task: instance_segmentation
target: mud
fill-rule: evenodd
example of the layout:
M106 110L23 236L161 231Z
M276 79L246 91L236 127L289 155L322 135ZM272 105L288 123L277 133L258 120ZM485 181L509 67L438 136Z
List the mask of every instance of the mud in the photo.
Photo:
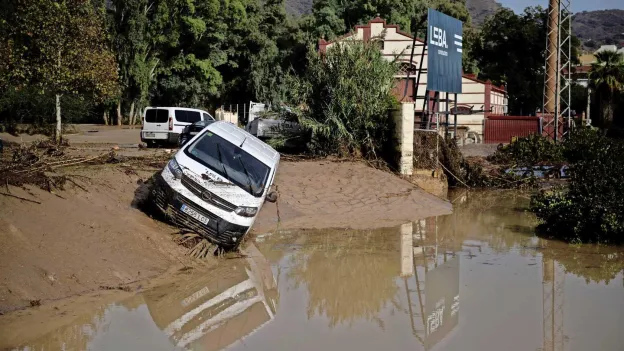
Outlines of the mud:
M130 291L107 291L90 300L52 304L0 317L0 348L28 349L157 350L187 349L200 350L500 350L621 350L624 332L624 249L588 245L576 246L539 239L533 235L535 218L525 210L528 203L527 194L497 191L493 192L450 194L455 209L453 214L406 222L395 227L363 230L341 229L281 230L260 235L247 246L244 258L227 260L214 269L186 269L164 276L145 287Z
M27 185L21 188L2 185L0 199L0 313L47 304L56 300L97 291L115 289L162 274L171 267L196 265L197 261L186 256L189 250L174 243L172 235L180 231L137 206L146 194L145 181L164 166L171 155L167 150L134 150L140 157L118 149L119 160L115 164L93 165L80 164L56 170L61 175L68 175L74 182L67 182L65 190L53 188L49 192ZM450 212L450 203L428 194L396 176L355 162L282 162L276 184L281 196L277 204L266 203L253 230L261 234L287 228L307 228L392 226L410 220ZM102 152L82 145L64 149L68 157L84 157ZM207 260L201 264L215 265L217 261Z

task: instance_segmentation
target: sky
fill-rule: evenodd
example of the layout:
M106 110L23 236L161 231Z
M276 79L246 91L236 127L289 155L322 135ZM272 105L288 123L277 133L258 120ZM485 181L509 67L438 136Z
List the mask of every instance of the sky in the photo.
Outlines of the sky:
M624 0L570 0L572 5L572 11L575 12L599 10L612 9L624 9ZM543 7L548 7L548 0L496 0L504 6L512 9L516 12L522 12L527 7L540 5Z

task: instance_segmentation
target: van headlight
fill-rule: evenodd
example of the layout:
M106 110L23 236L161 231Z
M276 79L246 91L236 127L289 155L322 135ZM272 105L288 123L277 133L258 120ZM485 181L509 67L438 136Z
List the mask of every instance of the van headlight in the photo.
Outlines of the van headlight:
M244 217L252 217L256 215L258 209L256 208L258 207L247 207L241 206L236 209L235 212L237 214Z
M171 159L168 164L168 168L177 180L181 178L183 173L182 170L177 162L174 156L174 158Z

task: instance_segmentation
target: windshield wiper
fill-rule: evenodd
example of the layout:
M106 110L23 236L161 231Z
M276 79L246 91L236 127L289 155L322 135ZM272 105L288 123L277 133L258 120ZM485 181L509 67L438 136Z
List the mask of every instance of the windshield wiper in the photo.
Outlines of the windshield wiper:
M241 160L241 158L239 154L238 160L242 167L245 174L247 178L247 182L249 187L249 192L253 195L255 195L253 189L252 185L251 178L244 164Z
M227 179L231 181L231 180L228 174L225 166L223 162L222 161L222 156L221 152L220 145L219 143L216 143L217 152L218 152L219 161L221 164L224 174Z

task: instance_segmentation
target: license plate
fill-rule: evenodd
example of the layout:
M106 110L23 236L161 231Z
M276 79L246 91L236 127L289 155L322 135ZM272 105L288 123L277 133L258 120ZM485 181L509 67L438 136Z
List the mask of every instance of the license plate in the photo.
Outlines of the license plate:
M198 134L198 132L190 132L189 134L193 136Z
M155 137L155 133L151 132L145 132L145 137L149 137L153 138Z
M181 211L185 213L204 224L206 224L209 222L209 218L207 218L188 206L184 204L181 207Z

